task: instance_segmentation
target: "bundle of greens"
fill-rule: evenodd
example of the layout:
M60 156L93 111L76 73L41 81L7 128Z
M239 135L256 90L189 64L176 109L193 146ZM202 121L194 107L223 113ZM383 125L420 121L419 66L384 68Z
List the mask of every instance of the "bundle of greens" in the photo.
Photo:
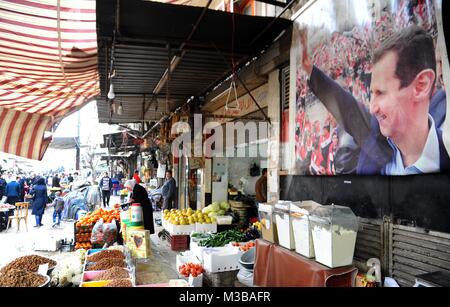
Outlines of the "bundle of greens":
M245 239L245 235L241 232L238 230L230 230L226 231L211 235L209 238L202 240L199 242L200 246L205 247L222 247L230 243L235 242L241 242Z

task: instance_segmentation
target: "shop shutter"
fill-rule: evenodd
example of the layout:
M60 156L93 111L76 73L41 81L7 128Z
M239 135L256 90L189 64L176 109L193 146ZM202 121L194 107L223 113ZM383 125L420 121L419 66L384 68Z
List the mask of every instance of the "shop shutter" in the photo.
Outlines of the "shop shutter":
M384 248L385 245L383 221L378 219L369 219L359 218L359 226L354 256L355 265L362 271L367 271L366 264L368 259L375 258L379 259L381 263L381 269L384 274L388 273L387 261L387 257L385 257Z
M398 225L392 225L392 258L390 259L391 275L401 286L413 286L415 283L415 276L421 274L439 271L445 271L450 273L450 234L435 232L426 232L425 230Z

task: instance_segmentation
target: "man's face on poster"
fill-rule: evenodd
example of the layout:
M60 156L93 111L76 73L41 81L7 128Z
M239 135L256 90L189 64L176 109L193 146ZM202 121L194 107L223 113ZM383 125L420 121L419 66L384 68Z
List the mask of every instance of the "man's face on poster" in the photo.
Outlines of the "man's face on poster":
M380 130L383 136L388 137L394 140L401 137L407 133L413 133L408 130L408 122L413 121L412 115L410 111L413 106L413 92L412 85L400 89L401 82L396 75L397 59L398 57L396 53L391 51L382 57L380 61L375 64L372 71L371 96L370 113L377 118L380 126Z

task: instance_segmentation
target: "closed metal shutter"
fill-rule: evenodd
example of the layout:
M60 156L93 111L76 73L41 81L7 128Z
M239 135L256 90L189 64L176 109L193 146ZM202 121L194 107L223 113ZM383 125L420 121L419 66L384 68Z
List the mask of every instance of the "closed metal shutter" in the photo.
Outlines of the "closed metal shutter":
M392 250L391 266L391 276L402 286L413 286L415 282L415 276L421 274L439 271L446 271L450 273L450 234L435 232L427 232L423 230L405 226L397 225L392 225Z
M354 257L355 265L362 271L367 271L366 262L371 258L377 258L380 260L383 273L388 273L387 260L384 253L384 230L383 232L384 225L382 220L369 219L359 218L359 226L356 243Z

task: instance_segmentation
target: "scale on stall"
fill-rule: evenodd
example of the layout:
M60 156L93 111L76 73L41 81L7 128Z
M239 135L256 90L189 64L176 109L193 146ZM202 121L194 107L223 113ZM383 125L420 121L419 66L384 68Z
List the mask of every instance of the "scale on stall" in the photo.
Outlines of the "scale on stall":
M416 276L416 281L414 287L450 287L450 273L442 271L437 271L439 272L428 273Z

